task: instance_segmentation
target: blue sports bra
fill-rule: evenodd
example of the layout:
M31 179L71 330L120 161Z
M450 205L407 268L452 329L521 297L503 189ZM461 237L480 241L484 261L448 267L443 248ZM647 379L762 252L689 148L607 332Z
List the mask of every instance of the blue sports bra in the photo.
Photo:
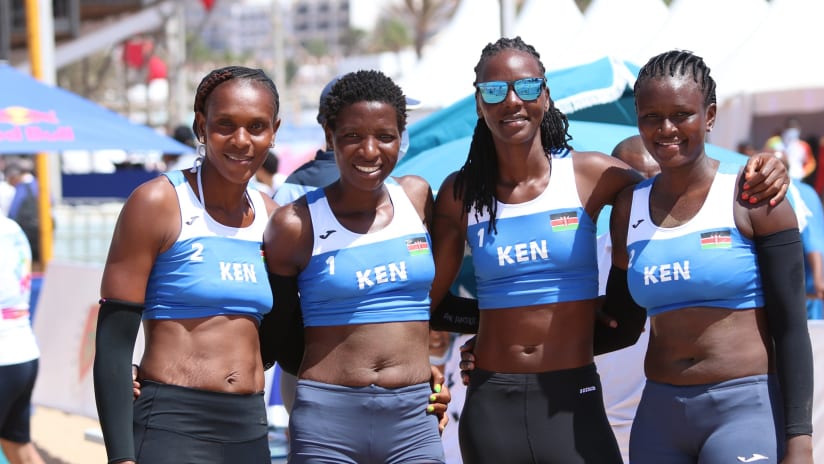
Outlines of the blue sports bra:
M628 283L633 299L641 306L647 308L648 316L654 316L663 312L688 307L715 307L737 310L764 306L764 302L759 271L753 241L741 235L735 224L733 206L738 174L738 166L721 164L704 203L696 215L685 224L672 228L662 228L654 225L649 215L649 195L656 178L649 179L636 186L633 195L627 238L627 249L629 256Z
M430 305L429 293L434 275L434 263L431 252L430 237L418 213L400 185L390 178L385 182L394 208L393 218L389 224L379 231L363 234L352 232L340 224L329 205L323 188L306 193L314 234L313 252L308 265L298 276L301 305L305 326L323 326L412 321L428 321Z
M259 320L272 309L273 298L262 256L262 237L268 219L262 193L247 187L247 195L255 212L254 222L249 227L237 228L224 226L210 217L203 207L203 198L195 195L181 171L164 173L175 187L181 211L181 232L172 247L158 256L151 272L147 286L143 319L180 319L206 317L221 315L248 315ZM198 184L200 184L200 170L198 170Z
M572 157L552 159L552 173L546 189L536 198L520 204L497 203L497 234L489 230L489 217L486 211L477 217L470 212L468 220L467 241L472 251L480 310L538 305L596 298L598 294L598 273L596 251L596 227L581 204L576 185Z

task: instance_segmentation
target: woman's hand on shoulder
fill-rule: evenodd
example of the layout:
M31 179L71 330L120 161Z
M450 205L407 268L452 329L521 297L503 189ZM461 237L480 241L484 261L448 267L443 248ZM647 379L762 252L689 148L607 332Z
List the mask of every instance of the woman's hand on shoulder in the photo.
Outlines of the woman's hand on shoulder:
M760 152L748 159L744 172L745 183L740 198L754 204L769 199L769 204L774 206L783 201L788 190L790 180L785 164L771 152Z
M750 237L767 235L792 228L798 228L798 224L794 209L786 200L774 205L770 202L761 201L756 203L750 200L743 199L744 189L747 173L747 168L743 168L737 183L735 203L735 215L736 225L744 236Z

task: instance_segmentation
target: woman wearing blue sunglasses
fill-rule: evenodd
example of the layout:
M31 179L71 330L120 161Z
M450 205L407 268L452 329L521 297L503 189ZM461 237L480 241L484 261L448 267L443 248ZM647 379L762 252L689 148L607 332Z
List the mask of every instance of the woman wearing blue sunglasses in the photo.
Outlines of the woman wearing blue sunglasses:
M573 152L566 158L552 158L551 152L571 149L567 118L553 105L538 52L519 38L503 38L485 47L476 69L476 104L478 119L466 164L446 179L437 198L432 232L436 270L431 296L434 307L444 298L461 265L465 241L472 250L480 312L475 358L459 428L464 463L619 463L623 461L604 409L600 382L592 355L634 344L644 323L645 312L634 303L627 290L626 269L612 268L605 301L598 298L595 220L603 207L613 202L620 191L641 181L641 176L619 160L597 152ZM777 161L751 160L750 172L760 165L761 174L750 178L752 198L780 200L785 192L786 173ZM611 328L595 323L598 309L615 316L618 323Z

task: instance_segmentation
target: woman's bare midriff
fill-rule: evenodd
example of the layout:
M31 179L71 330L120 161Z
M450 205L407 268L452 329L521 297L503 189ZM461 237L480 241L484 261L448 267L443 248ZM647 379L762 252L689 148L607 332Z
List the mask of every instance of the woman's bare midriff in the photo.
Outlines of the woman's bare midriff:
M687 308L666 312L650 318L650 337L645 362L646 377L656 382L677 385L700 385L770 372L769 337L765 309L753 309L733 311L719 308Z
M532 373L552 371L581 367L593 363L593 326L598 300L593 299L535 306L487 310L481 310L480 323L475 349L477 367L490 371L508 373Z
M429 328L428 321L417 321L318 327L306 327L305 332L306 349L298 378L332 384L356 387L361 386L376 385L386 388L395 388L427 382L431 375L428 346Z
M252 393L264 391L264 377L258 339L258 328L255 319L244 316L216 316L207 318L144 321L145 350L140 366L139 379L205 390L230 393Z

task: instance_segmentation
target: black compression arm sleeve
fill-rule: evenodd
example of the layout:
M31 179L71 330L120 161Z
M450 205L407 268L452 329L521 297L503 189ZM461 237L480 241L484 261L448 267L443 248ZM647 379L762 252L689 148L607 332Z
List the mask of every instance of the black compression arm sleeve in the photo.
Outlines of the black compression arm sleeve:
M133 429L132 356L144 305L109 299L101 299L97 323L93 375L96 405L102 430L109 463L135 460L135 451Z
M268 277L273 294L275 304L272 310L264 317L259 330L260 347L264 368L269 369L277 362L284 371L296 376L303 358L304 348L304 331L302 315L298 295L297 278L294 276L286 277L269 273Z
M435 330L471 334L477 333L479 321L479 310L477 300L469 298L460 297L455 295L450 292L448 292L438 306L433 310L430 316L430 327Z
M636 343L643 329L646 319L646 310L638 305L633 299L628 289L627 276L627 271L611 266L607 282L605 300L600 311L617 322L617 327L612 328L596 317L593 341L595 355L611 352L632 345Z
M787 437L812 433L813 365L811 345L808 330L805 300L803 250L798 229L789 229L762 237L756 237L755 242L770 332L774 342L778 377L783 397L786 433Z

